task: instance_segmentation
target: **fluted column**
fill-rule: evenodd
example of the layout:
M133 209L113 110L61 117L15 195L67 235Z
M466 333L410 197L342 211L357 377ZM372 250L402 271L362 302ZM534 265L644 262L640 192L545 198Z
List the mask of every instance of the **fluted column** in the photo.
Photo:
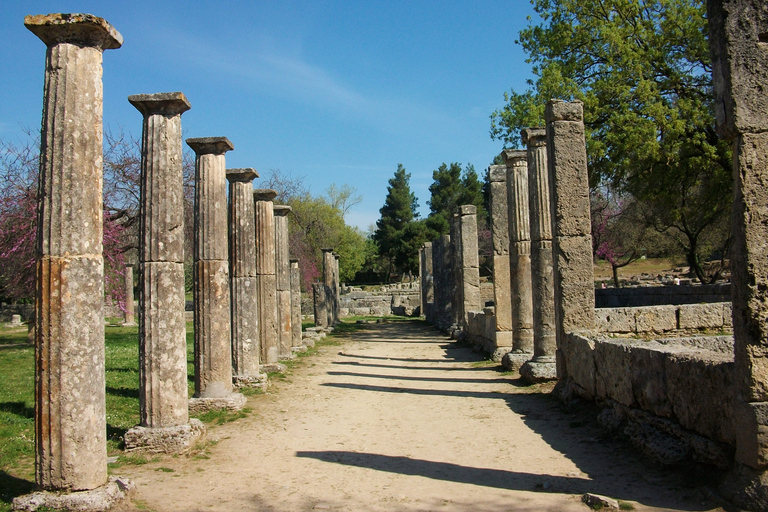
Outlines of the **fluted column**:
M451 241L449 235L444 235L433 242L432 253L434 274L435 318L434 322L439 329L446 329L451 325L452 319L453 281L451 253Z
M87 14L51 14L25 17L25 25L47 45L40 158L37 248L35 379L36 483L43 488L51 490L89 490L107 483L104 342L104 281L102 247L103 230L102 219L102 115L103 109L102 50L120 48L123 38L106 20Z
M516 352L533 353L533 313L531 279L531 255L527 152L518 150L504 150L503 155L507 169L507 174L510 245L510 270L512 305L513 347Z
M460 217L457 212L453 212L450 228L450 247L451 275L453 282L451 289L451 318L452 328L459 329L463 327L463 311L462 307L464 302L463 295L462 270L461 227Z
M325 288L325 294L324 292L326 311L326 325L330 327L335 326L335 293L334 272L335 260L332 248L322 248L323 258L323 284Z
M495 317L496 324L495 333L495 341L496 351L493 356L496 359L513 348L512 297L511 297L509 217L507 194L507 178L506 165L494 165L489 168L491 222L493 257L493 274Z
M299 264L299 260L295 259L290 259L290 284L291 306L291 317L292 347L299 347L303 345L302 334L301 294L301 277Z
M233 149L232 143L226 137L188 138L187 143L196 153L195 169L194 290L195 313L194 318L195 358L195 398L216 398L228 396L232 391L231 323L228 246L225 153Z
M293 343L291 297L288 215L291 211L291 207L284 205L274 205L275 220L275 250L277 303L279 347L279 359L289 358L293 355L292 348Z
M253 180L259 176L256 170L251 168L239 168L226 170L226 176L229 181L229 256L231 276L232 365L234 382L240 385L248 385L258 379L260 358L256 264L256 248L253 191Z
M124 276L125 298L125 309L123 326L136 326L135 316L134 293L134 278L133 265L127 263Z
M559 380L567 376L565 362L559 349L567 333L576 332L590 333L594 331L595 314L594 273L593 267L589 189L582 103L551 100L546 106L547 156L551 198L551 212L553 224L553 247L556 332L558 349L557 374Z
M523 143L527 145L530 224L531 238L532 301L533 307L534 357L520 369L520 374L530 382L556 379L555 357L556 353L556 329L554 307L554 281L552 247L552 230L550 196L550 188L547 165L546 142L546 130L541 127L522 130Z
M272 200L277 196L277 192L271 189L258 189L253 191L255 219L257 292L259 304L259 338L261 346L261 364L277 364L279 357L279 343L277 301L277 286L276 279L274 206Z
M480 312L483 308L480 293L479 270L479 263L476 207L472 205L461 205L458 210L459 214L461 243L461 260L462 306L462 327L467 328L468 324L469 312Z
M435 305L434 290L434 277L432 255L432 242L426 242L420 250L419 254L421 313L429 323L434 321L433 314Z
M334 308L333 312L334 322L336 324L340 323L341 309L340 294L341 296L340 285L340 269L339 264L340 256L334 253L333 281L334 289Z

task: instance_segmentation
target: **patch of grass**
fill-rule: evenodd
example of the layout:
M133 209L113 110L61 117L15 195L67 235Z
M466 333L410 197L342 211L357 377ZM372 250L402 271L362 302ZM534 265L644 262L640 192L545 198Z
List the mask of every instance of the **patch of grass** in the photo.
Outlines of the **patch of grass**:
M206 424L219 425L237 420L243 418L248 417L253 410L249 407L245 407L238 411L217 410L205 412L196 417Z
M619 509L622 510L626 510L630 511L635 509L634 505L630 503L622 501L619 501Z
M499 364L490 359L483 359L485 360L478 361L471 363L471 367L479 368L497 365ZM511 372L509 373L513 373L515 372Z
M119 455L116 461L109 464L109 468L112 469L128 465L137 466L156 462L160 460L159 457L148 458L146 454L138 453L130 453Z
M171 468L164 467L160 467L155 469L157 471L171 473L175 472L175 470Z

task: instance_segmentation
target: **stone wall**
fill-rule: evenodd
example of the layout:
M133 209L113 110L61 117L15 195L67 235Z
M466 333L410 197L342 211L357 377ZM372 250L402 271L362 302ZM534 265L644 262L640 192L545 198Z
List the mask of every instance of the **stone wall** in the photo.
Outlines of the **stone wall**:
M414 289L382 291L374 292L353 291L341 296L341 317L358 316L389 316L393 315L406 316L418 315L421 298L419 288Z
M662 333L679 331L684 332L692 332L706 330L713 330L732 331L732 307L730 301L710 304L694 304L596 309L595 316L597 330L601 333L632 334L641 335L651 333Z
M596 308L632 307L661 305L672 305L706 303L725 302L731 302L731 283L723 283L711 285L648 286L617 288L595 289Z

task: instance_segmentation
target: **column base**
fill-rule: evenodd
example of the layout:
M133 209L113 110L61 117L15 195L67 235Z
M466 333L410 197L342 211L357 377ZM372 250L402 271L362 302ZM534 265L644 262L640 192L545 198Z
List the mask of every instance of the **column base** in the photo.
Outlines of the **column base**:
M315 337L307 336L303 336L302 339L303 346L310 348L315 346ZM318 337L318 339L323 339L319 337Z
M74 510L87 512L108 510L125 501L134 493L136 486L129 480L121 477L111 476L106 484L95 489L65 493L61 493L49 491L39 491L14 498L12 504L12 510L33 512L42 507L47 509L64 510Z
M283 373L287 370L287 366L281 363L270 363L266 364L260 365L260 372L265 374L272 373Z
M122 327L135 327L139 325L135 322L123 322L122 325Z
M261 372L256 376L233 376L233 386L236 390L243 388L252 388L261 389L265 391L269 388L269 382L267 374Z
M303 353L307 351L308 350L307 346L303 345L298 345L300 346L294 346L292 347L292 351L294 354L297 353Z
M514 351L509 351L503 355L501 360L502 366L505 370L514 372L520 370L521 366L532 358L534 354Z
M232 393L223 397L199 398L189 398L189 414L199 414L214 410L218 410L239 411L245 406L247 399L243 394L237 393Z
M519 371L522 378L529 383L537 383L555 380L557 380L557 370L555 362L542 362L528 361L520 367Z
M190 449L199 440L205 436L206 428L200 420L192 418L187 424L169 427L154 428L139 426L132 427L124 434L125 451L144 451L154 453L183 453Z

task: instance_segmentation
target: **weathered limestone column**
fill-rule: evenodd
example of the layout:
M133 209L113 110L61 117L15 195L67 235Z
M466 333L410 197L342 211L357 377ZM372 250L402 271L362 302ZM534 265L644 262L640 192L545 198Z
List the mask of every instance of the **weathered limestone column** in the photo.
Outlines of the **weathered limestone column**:
M478 244L477 239L477 224L476 207L472 205L461 205L459 209L461 246L462 304L462 326L465 330L468 325L468 312L480 312L483 308L480 293Z
M489 167L491 224L493 253L493 273L495 316L496 325L495 332L495 350L491 357L497 362L506 353L513 349L512 299L511 291L510 262L509 216L507 192L507 178L506 165L494 165Z
M333 314L334 320L334 324L340 323L341 319L341 301L340 297L341 293L340 288L340 273L339 262L340 256L334 253L334 265L333 269L334 287L334 310Z
M449 235L444 235L433 242L433 256L435 307L435 325L441 329L448 329L451 324L452 315L453 283L451 252L451 241Z
M231 313L228 244L225 153L233 149L232 143L226 137L188 138L187 143L196 153L195 169L194 246L194 286L195 396L190 401L190 410L198 411L216 408L231 408L242 407L246 401L243 395L233 393L231 333Z
M125 304L124 321L123 326L136 326L135 316L134 293L134 281L133 264L127 264L126 266L124 278L125 290Z
M327 315L326 325L332 328L335 324L335 293L336 289L334 279L334 274L335 258L333 254L333 249L329 248L322 249L323 257L323 283L325 287L325 293L326 317Z
M557 343L557 378L562 380L566 375L563 353L559 350L567 333L575 332L590 333L594 331L595 311L594 275L593 266L589 189L582 103L550 100L546 108L547 154L551 200L551 212L553 223L553 257L556 331Z
M463 288L461 268L462 268L461 231L461 225L459 213L453 212L450 230L451 272L453 283L451 300L452 304L451 313L451 327L449 327L452 336L459 336L463 325L462 321L463 317Z
M279 349L279 358L286 359L293 357L292 348L293 344L291 295L288 219L287 215L291 212L292 208L286 205L274 205L275 238L276 278Z
M301 277L299 263L299 259L290 259L290 284L291 306L291 319L292 347L298 348L304 346L302 338L302 325L301 302Z
M528 175L527 152L518 150L505 150L503 154L507 170L508 201L510 244L510 270L512 303L513 349L517 354L529 354L533 352L533 314L531 272ZM519 357L525 360L525 355Z
M270 189L258 189L253 191L255 218L257 293L259 304L259 338L261 346L261 365L275 365L279 358L279 336L278 329L276 267L275 262L275 221L273 200L277 195L277 191Z
M253 194L253 180L259 176L254 168L226 169L226 176L229 183L229 249L231 300L232 357L233 383L237 386L263 386L263 381L259 374L260 352L258 316L259 311L257 290L255 220Z
M554 285L550 191L547 163L546 146L546 130L541 127L522 130L523 143L527 145L528 177L531 242L531 254L534 349L533 359L520 368L520 375L531 383L557 379L556 363L556 329L554 307Z
M128 101L143 115L140 202L139 252L139 317L139 375L140 425L128 430L124 437L126 450L140 449L155 452L178 452L189 448L206 430L199 420L189 420L187 375L184 272L184 205L181 115L191 107L182 92L128 96Z
M421 313L428 322L434 322L434 309L435 305L434 288L434 282L432 242L426 242L419 251L420 286L421 306Z
M25 26L47 45L40 161L37 245L35 380L36 482L42 489L57 491L92 490L107 483L104 339L104 283L102 245L103 230L102 207L102 115L103 109L102 50L120 48L123 38L106 20L87 14L52 14L25 17Z
M313 293L314 317L315 326L324 328L329 327L328 322L328 309L326 293L326 288L324 283L313 283L312 288Z
M722 137L733 140L734 203L733 207L731 260L735 357L734 430L736 434L736 464L725 484L723 491L740 506L752 510L767 510L768 506L768 247L768 193L765 184L768 179L768 97L765 93L768 82L768 4L763 0L711 0L707 2L718 130Z

